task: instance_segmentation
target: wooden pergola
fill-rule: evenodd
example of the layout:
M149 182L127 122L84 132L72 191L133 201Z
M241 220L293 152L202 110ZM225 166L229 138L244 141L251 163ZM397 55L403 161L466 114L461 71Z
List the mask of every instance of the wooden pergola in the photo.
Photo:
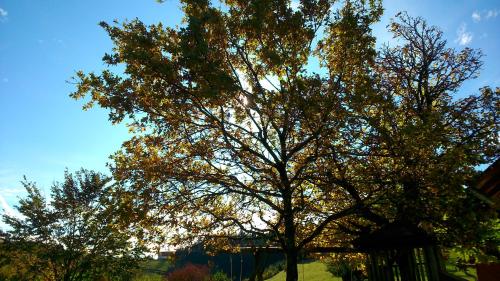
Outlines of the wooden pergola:
M368 257L367 265L368 267L369 281L439 281L444 279L448 280L448 276L444 273L444 268L435 239L423 230L410 224L398 223L391 223L371 233L356 240L355 244L360 251L367 253Z

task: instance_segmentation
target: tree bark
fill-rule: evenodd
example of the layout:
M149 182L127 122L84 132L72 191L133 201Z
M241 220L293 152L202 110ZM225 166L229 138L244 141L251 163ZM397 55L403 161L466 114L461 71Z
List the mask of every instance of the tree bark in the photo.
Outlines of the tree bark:
M298 252L296 248L297 247L288 247L285 252L286 258L286 281L298 281L298 270L297 266L298 258Z
M296 232L293 214L291 207L290 207L288 212L284 215L285 229L285 245L286 267L286 281L298 281L298 271L297 267L298 257L298 250L296 244ZM285 212L288 209L285 203Z
M251 276L250 275L249 281L263 281L263 273L265 269L265 259L262 258L265 257L266 253L264 253L259 249L255 250L254 251L254 269Z

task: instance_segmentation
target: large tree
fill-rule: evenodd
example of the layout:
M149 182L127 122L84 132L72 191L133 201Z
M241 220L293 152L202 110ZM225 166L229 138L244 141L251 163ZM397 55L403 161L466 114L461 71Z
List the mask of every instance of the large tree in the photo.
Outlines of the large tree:
M207 1L181 1L185 16L185 25L177 29L158 25L146 26L138 20L125 23L120 27L101 23L115 43L114 53L105 55L104 60L108 65L124 65L124 73L115 74L106 70L101 75L79 73L79 86L73 97L91 96L90 106L94 101L111 110L110 119L114 122L121 122L127 117L137 135L123 145L123 150L115 155L114 176L119 180L128 181L134 194L147 214L158 208L185 229L183 236L221 237L242 231L253 235L269 237L283 248L287 258L287 280L297 280L297 253L309 244L326 228L339 219L352 215L369 203L371 198L369 189L363 194L333 183L325 164L334 161L349 161L345 155L346 145L352 142L349 127L348 113L350 97L369 85L368 67L374 60L374 39L370 34L370 24L378 19L381 9L378 1L352 1L340 3L340 10L335 9L333 1L301 1L297 9L292 9L289 1L224 1L221 8L216 8ZM309 70L312 56L324 69L321 75Z
M100 278L110 278L114 280L129 280L138 260L141 248L131 241L129 233L118 230L114 214L107 208L110 197L109 190L110 178L98 173L86 170L82 170L72 174L66 171L64 182L54 184L51 191L50 201L42 195L40 190L33 182L23 181L28 194L26 198L21 199L17 208L21 216L14 216L4 215L4 221L10 226L9 235L5 237L1 246L5 266L11 269L10 276L3 276L18 280L48 280L53 281L90 280L96 280Z
M181 1L186 23L178 28L165 27L160 24L147 26L137 20L118 25L102 24L115 44L113 53L103 56L109 66L123 66L124 72L78 73L78 89L71 95L75 98L91 97L86 109L96 103L110 110L110 120L115 123L127 121L136 135L124 144L122 150L114 155L113 174L123 184L120 193L121 206L130 210L124 218L149 225L161 223L179 231L179 238L224 238L239 233L270 239L282 247L287 259L287 280L297 280L297 255L300 250L323 245L343 245L350 235L365 231L372 225L381 225L394 220L412 204L409 200L423 201L431 187L425 184L425 192L416 194L404 179L420 181L419 174L412 174L427 165L417 162L430 154L448 151L444 137L431 145L434 124L447 124L448 132L471 131L481 121L487 122L489 128L474 136L474 159L447 171L470 168L487 160L488 145L480 141L481 137L492 137L491 115L482 118L480 98L475 98L472 106L456 118L460 111L450 110L440 115L443 120L421 111L438 112L465 103L451 100L449 92L454 92L463 81L476 74L480 64L475 62L473 52L431 54L443 60L430 60L413 48L386 49L377 56L370 27L381 15L380 1L304 1L292 8L290 1L224 1L215 8L209 1ZM408 36L420 36L418 28L398 29L412 24L393 25L396 35L414 44ZM447 153L443 161L435 158L436 168L454 160L454 154ZM440 62L446 63L433 74L424 70ZM485 101L491 106L491 90L485 88ZM451 140L464 135L442 133ZM416 64L414 72L404 63ZM431 37L425 44L437 44ZM422 68L417 63L421 58L425 62ZM495 112L494 108L485 108L485 112ZM391 55L399 64L391 64ZM426 142L418 142L421 133ZM433 181L426 173L425 181ZM432 169L431 176L440 170Z
M375 87L367 95L379 100L374 107L362 103L355 114L363 125L364 138L358 154L370 157L369 163L362 179L376 185L384 185L387 195L380 205L388 219L445 230L448 236L457 225L457 219L466 221L464 217L456 218L458 213L464 214L465 204L471 204L470 194L466 189L475 187L475 179L478 165L491 163L500 156L499 131L500 89L481 88L477 95L468 95L459 90L466 81L477 77L482 64L482 52L468 48L458 51L448 47L442 32L437 27L429 25L421 18L413 18L405 13L399 13L389 26L399 45L382 47L378 53L374 71ZM477 221L470 209L471 222ZM478 205L475 213L481 213Z

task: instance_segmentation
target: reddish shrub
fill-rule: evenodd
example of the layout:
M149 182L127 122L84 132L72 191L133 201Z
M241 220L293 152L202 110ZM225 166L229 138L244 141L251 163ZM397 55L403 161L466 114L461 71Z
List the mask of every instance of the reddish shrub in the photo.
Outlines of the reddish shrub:
M188 264L172 272L167 275L167 280L170 281L205 281L209 280L210 275L208 266Z

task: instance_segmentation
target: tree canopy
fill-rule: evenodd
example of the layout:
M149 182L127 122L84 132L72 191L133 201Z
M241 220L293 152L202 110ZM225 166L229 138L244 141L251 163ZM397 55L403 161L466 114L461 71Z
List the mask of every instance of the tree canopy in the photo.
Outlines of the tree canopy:
M404 221L417 225L421 224L429 228L441 228L447 231L456 226L457 212L463 212L465 205L471 205L471 199L464 186L474 187L478 165L492 162L499 157L499 88L493 89L486 87L479 89L479 94L461 97L456 96L465 81L477 77L482 64L482 52L468 48L458 51L448 47L441 31L436 26L430 26L421 18L413 18L405 13L399 13L389 26L399 45L382 47L378 52L373 70L374 88L365 95L378 101L371 105L362 100L355 116L363 127L362 143L358 154L365 157L366 162L360 184L373 184L388 192L381 198L379 212L390 220Z
M178 241L203 238L214 241L240 233L270 239L283 249L287 258L287 280L297 280L297 255L300 250L329 245L349 247L351 238L375 226L402 219L416 223L442 221L443 210L451 212L457 201L451 198L464 191L462 185L474 175L474 167L498 156L498 89L482 88L481 95L458 99L452 97L463 82L478 75L481 65L479 52L469 49L458 52L447 48L441 32L421 19L400 14L390 29L402 44L377 51L371 29L382 13L381 1L354 1L302 0L296 8L288 1L266 0L244 1L227 0L216 6L205 0L183 0L184 24L177 28L155 24L147 26L138 19L120 24L100 23L114 42L113 52L102 59L110 68L100 74L78 72L74 98L91 98L84 108L97 104L110 110L109 118L113 123L126 122L135 134L113 157L112 174L121 183L120 204L126 210L125 219L132 223L167 227L177 234ZM123 66L123 72L109 70L114 66Z
M41 194L40 190L34 183L24 180L23 184L28 194L26 198L20 200L19 204L16 208L22 217L15 217L4 214L4 220L11 228L1 245L2 257L12 270L1 277L10 280L59 280L63 281L80 280L95 280L106 277L110 280L130 280L140 253L140 248L130 240L131 235L118 229L113 215L107 207L110 197L108 190L110 178L98 173L86 170L82 170L72 174L66 171L64 182L52 185L50 202Z

